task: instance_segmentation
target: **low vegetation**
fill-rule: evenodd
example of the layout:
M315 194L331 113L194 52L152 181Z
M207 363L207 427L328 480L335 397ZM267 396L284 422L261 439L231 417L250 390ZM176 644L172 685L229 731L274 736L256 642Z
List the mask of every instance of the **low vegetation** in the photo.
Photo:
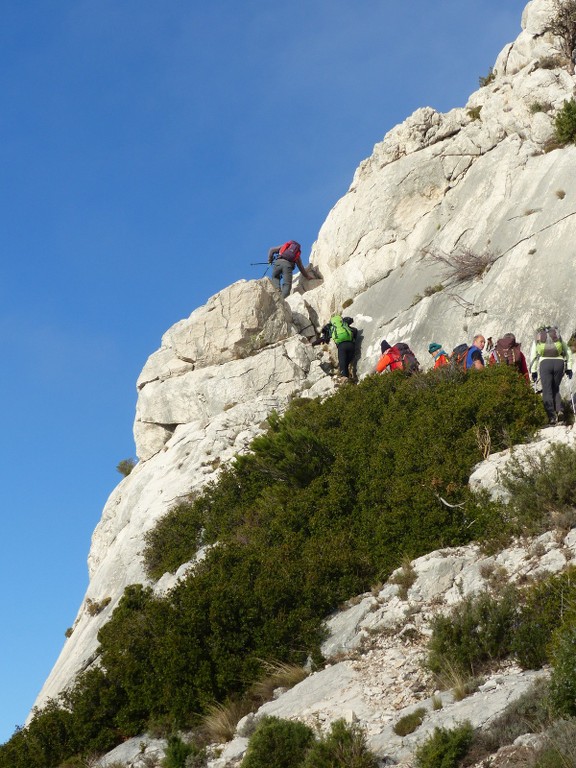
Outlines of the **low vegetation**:
M474 732L470 723L466 722L452 729L436 728L433 733L416 751L416 767L421 768L458 768L461 758L465 756L472 741Z
M337 768L379 768L375 756L367 749L364 732L355 724L349 725L342 720L335 721L326 735L317 735L310 727L298 722L283 720L273 717L265 717L260 722L250 741L246 755L242 763L243 768Z
M132 458L128 458L120 461L116 468L119 473L126 477L130 474L136 465L136 460Z
M576 568L570 568L561 574L551 576L524 587L509 584L495 595L488 591L466 598L448 615L439 615L432 621L432 635L429 645L428 667L439 677L448 665L465 675L474 676L487 670L496 662L505 658L513 658L525 669L539 669L545 664L555 661L554 677L558 691L556 710L560 713L575 714L558 703L567 698L576 682L576 670L572 680L569 669L563 669L562 662L572 641L572 629L576 615ZM569 693L559 693L565 689Z
M576 143L576 100L574 98L564 101L563 106L555 118L555 137L558 143L563 145Z
M422 723L426 714L427 709L420 707L399 719L393 728L394 732L399 736L403 737L415 731Z
M496 76L491 66L488 73L486 76L479 76L479 86L484 87L490 84L495 80Z
M541 401L514 371L497 366L475 375L447 369L407 378L401 373L370 377L326 400L295 400L284 416L271 415L267 433L253 441L250 453L237 458L203 493L167 514L147 542L146 562L154 578L192 559L200 545L205 547L205 558L163 599L141 585L130 585L109 620L99 632L99 664L80 675L72 689L34 716L29 725L0 748L0 768L54 768L72 756L104 751L160 722L166 729L199 728L203 717L213 706L249 696L255 682L268 675L268 660L301 667L308 657L319 664L324 618L345 600L386 579L403 562L433 550L514 531L514 522L500 505L482 503L468 489L469 472L482 457L476 429L488 430L495 452L527 438L545 421Z

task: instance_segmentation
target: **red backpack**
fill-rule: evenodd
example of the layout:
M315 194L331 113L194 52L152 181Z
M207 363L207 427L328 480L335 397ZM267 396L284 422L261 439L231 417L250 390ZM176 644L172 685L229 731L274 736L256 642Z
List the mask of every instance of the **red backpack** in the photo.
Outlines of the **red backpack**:
M502 338L497 341L492 354L496 363L504 363L510 365L515 365L519 366L521 362L521 355L520 346L516 341L514 334L505 334Z
M419 363L415 355L407 344L399 342L386 352L392 358L393 362L390 369L393 369L400 366L393 366L394 363L400 363L402 370L409 374L415 373L419 372Z
M301 254L301 248L299 243L292 240L285 243L279 250L279 257L288 261L294 263L298 260Z

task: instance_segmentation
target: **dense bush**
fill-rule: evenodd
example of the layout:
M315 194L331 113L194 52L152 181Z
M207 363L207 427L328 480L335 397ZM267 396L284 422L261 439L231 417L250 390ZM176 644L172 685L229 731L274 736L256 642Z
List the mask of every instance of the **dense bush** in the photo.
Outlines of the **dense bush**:
M158 579L167 571L175 571L181 564L189 559L192 549L196 550L199 544L202 527L202 521L200 511L192 502L182 502L171 509L158 525L148 531L144 537L145 546L143 553L144 565L149 575L154 579Z
M243 768L301 768L307 750L314 740L313 731L307 726L299 722L284 720L273 717L265 717L260 722L250 741L246 754L242 762Z
M555 645L553 653L553 671L550 684L550 698L552 706L555 712L562 716L576 717L576 622L573 615L571 621L567 621L557 632L555 639Z
M539 533L551 526L571 527L576 521L576 449L563 444L555 444L541 455L518 459L513 457L502 477L502 483L511 496L509 507L525 532Z
M509 584L495 596L487 592L470 596L457 605L449 615L437 615L432 622L432 634L428 647L428 667L440 677L448 669L454 669L468 675L474 675L490 662L509 657L515 658L524 668L539 668L552 660L551 643L555 633L560 633L555 657L557 670L562 666L566 641L563 634L573 626L576 615L576 569L570 568L562 574L549 577L524 589ZM562 673L563 684L570 688L568 665Z
M188 756L192 755L197 756L199 751L193 744L186 743L177 735L172 735L168 738L165 756L162 763L162 768L185 768Z
M357 724L347 725L344 720L335 720L327 734L321 737L316 737L311 729L302 723L284 720L273 717L263 717L249 743L248 749L242 764L243 768L378 768L378 761L367 747L364 732Z
M556 138L561 144L576 143L576 102L573 98L564 102L563 106L556 116L555 121L555 130Z
M550 641L556 629L572 619L575 613L576 603L576 568L572 567L557 576L552 576L524 591L521 601L521 607L514 631L514 637L511 644L512 652L522 667L537 669L550 661Z
M129 587L107 624L99 632L101 668L83 674L62 705L71 715L70 751L103 750L144 729L150 720L172 722L176 728L190 724L213 704L243 692L263 671L263 658L302 664L309 655L318 658L323 619L344 600L386 578L407 556L416 557L440 547L461 544L507 526L501 507L482 508L466 485L472 466L483 457L477 429L488 430L494 451L528 437L544 420L541 402L514 371L496 366L477 374L446 370L408 378L399 373L369 377L358 386L345 388L326 401L296 400L283 417L272 415L268 432L253 442L251 452L238 458L201 496L166 516L148 540L146 560L156 576L192 558L200 544L214 544L192 574L162 599L138 585ZM19 764L7 758L10 743L0 748L0 768L50 768L58 763L40 759ZM35 720L18 738L18 754L24 750Z
M301 768L378 768L379 764L375 756L367 747L365 735L361 728L356 724L347 725L344 720L336 720L331 726L330 732L324 737L314 743L309 750Z
M433 633L429 643L428 665L433 672L441 676L447 667L454 668L468 675L475 675L489 662L506 657L510 654L518 602L518 594L516 589L509 587L497 599L487 592L467 598L460 603L448 616L438 615L432 621Z
M465 756L473 738L473 727L468 721L452 729L436 728L433 733L416 751L416 765L420 768L457 768L461 758Z

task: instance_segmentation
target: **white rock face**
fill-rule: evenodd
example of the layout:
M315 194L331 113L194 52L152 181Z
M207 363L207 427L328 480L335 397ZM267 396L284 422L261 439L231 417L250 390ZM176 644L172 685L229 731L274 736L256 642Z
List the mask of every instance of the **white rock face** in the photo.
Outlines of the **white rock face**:
M575 92L576 79L563 57L562 42L549 32L553 0L531 0L523 14L521 35L496 58L493 81L471 95L467 104L444 115L424 106L388 133L356 171L348 192L338 201L321 228L309 260L322 280L295 280L293 294L284 301L268 279L235 282L169 329L146 363L136 385L139 391L134 432L139 463L111 494L93 536L89 558L90 584L69 638L35 705L40 706L72 682L76 673L94 661L98 629L107 621L128 583L146 582L141 560L144 535L174 504L201 488L261 431L271 410L284 411L291 398L325 396L334 390L328 353L308 343L316 330L345 305L360 331L358 370L361 376L374 368L382 338L408 341L424 365L429 342L438 341L448 350L479 332L495 339L511 330L528 350L535 326L554 321L568 337L576 326L574 259L576 146L544 152L553 131L554 115ZM381 750L397 708L413 706L418 697L385 704L367 692L374 669L364 679L350 661L320 673L317 692L310 692L310 706L330 719L334 711L353 711L368 724L373 744ZM408 596L419 607L442 598L447 607L482 584L479 553L472 548L447 554L434 553L416 562L418 577ZM328 654L354 649L376 628L394 626L405 619L406 604L389 584L378 597L367 596L352 610L350 622L335 616L333 633L325 649ZM490 269L460 282L434 256L461 254L490 255ZM382 679L398 680L402 648L381 647ZM497 473L505 457L500 455L478 469L472 482L497 488ZM568 562L551 542L543 542L546 560L533 566L556 571ZM494 561L512 573L528 568L519 552L510 551ZM525 682L501 683L504 698L521 689ZM86 601L102 604L111 599L97 616L90 615ZM179 576L165 575L157 589L166 590ZM565 436L565 429L548 430L546 441ZM350 689L340 694L334 669ZM280 697L276 706L290 708L289 699ZM375 705L389 714L372 717ZM425 609L418 630L425 632Z

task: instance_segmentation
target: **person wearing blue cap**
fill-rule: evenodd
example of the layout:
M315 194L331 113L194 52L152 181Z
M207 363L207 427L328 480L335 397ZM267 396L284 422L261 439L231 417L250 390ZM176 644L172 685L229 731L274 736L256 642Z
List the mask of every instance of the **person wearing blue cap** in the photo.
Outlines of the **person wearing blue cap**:
M434 361L434 369L444 366L449 364L448 354L443 350L442 345L434 342L429 344L428 351L432 357Z

